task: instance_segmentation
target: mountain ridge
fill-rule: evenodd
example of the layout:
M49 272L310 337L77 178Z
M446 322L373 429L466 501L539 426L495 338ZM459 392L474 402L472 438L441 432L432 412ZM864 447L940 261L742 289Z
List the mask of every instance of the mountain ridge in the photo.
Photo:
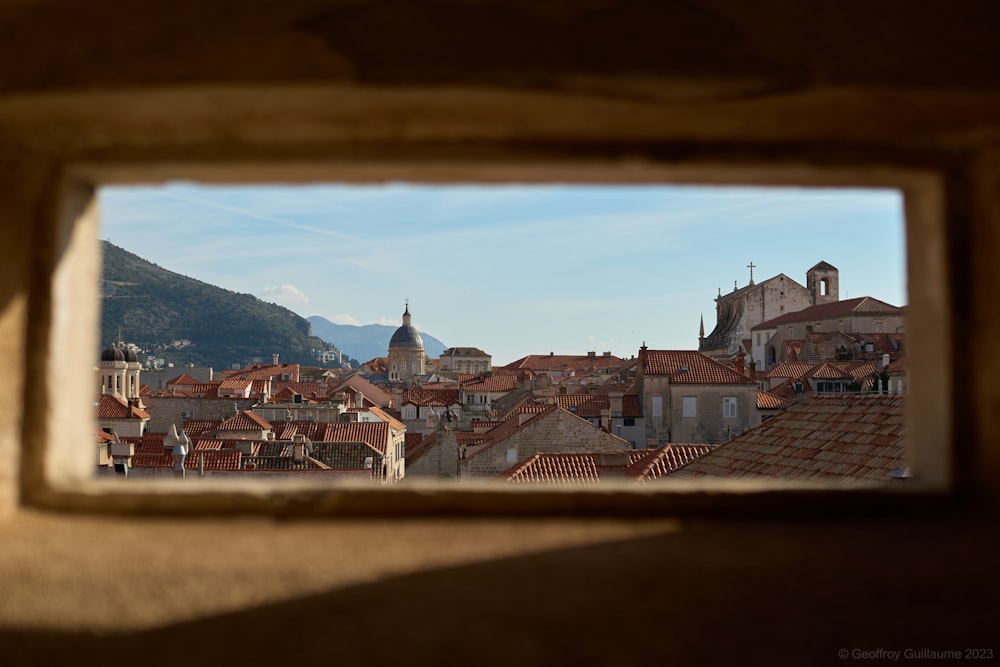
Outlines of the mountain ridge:
M256 360L268 360L277 352L281 361L319 366L323 365L311 352L334 345L347 357L362 362L387 355L389 340L396 327L384 325L338 325L316 314L307 319L282 306L264 301L252 295L235 292L165 269L107 241L100 241L104 260L101 299L101 347L122 338L143 348L145 354L160 357L176 366L190 364L210 366L220 369L243 366ZM438 357L445 348L444 343L421 331L427 356Z
M326 348L326 342L312 335L309 323L302 317L283 307L263 301L253 295L234 292L163 268L107 241L100 241L103 260L103 279L101 295L101 346L105 346L121 337L143 349L146 355L160 357L176 365L193 364L223 369L243 365L256 359L270 359L276 352L282 361L318 366L311 350Z
M315 334L337 346L343 353L363 362L379 357L387 356L389 342L393 333L397 330L397 326L376 324L360 325L351 325L337 324L317 314L307 318ZM419 332L424 344L427 357L436 358L446 349L446 345L434 337L424 332Z

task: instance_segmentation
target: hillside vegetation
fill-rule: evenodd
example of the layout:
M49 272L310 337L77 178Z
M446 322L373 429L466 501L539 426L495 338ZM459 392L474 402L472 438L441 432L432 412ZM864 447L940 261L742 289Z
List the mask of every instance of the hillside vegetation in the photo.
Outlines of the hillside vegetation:
M272 353L279 353L281 361L316 365L310 350L326 348L324 341L311 335L310 322L284 307L262 301L253 295L232 292L164 269L106 241L102 241L104 260L102 295L101 347L120 339L137 344L147 352L179 365L190 363L222 369L244 364L255 357L270 360ZM189 341L189 345L178 347L175 341Z

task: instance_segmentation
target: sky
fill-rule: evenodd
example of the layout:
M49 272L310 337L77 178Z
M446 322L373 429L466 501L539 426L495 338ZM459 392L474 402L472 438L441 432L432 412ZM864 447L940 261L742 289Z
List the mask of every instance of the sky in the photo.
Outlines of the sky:
M502 186L429 186L394 183L380 185L208 186L178 182L160 186L106 187L100 191L101 238L168 270L286 307L304 317L319 315L339 324L400 324L407 299L414 326L451 346L475 346L492 355L494 365L504 365L529 354L583 354L592 351L630 358L643 343L654 349L697 349L700 316L708 334L715 325L715 296L749 284L751 261L756 282L784 273L804 286L806 270L823 260L840 269L840 299L871 296L898 306L907 305L902 195L892 190L661 186L506 185Z

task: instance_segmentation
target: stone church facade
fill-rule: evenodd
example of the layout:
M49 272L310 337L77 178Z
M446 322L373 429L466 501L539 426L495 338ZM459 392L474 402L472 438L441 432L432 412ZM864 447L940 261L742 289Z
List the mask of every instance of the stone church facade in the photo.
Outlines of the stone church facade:
M731 358L741 353L751 355L748 364L752 365L759 361L752 358L751 332L754 327L766 321L819 304L839 301L839 270L823 260L807 271L805 287L783 273L758 283L753 281L752 268L749 284L724 295L720 293L716 300L716 325L709 335L705 336L703 323L699 337L699 351L713 358Z
M407 381L416 376L423 375L426 371L426 359L423 341L418 331L411 323L411 317L407 302L402 319L403 323L394 333L390 340L388 351L388 375L391 382Z

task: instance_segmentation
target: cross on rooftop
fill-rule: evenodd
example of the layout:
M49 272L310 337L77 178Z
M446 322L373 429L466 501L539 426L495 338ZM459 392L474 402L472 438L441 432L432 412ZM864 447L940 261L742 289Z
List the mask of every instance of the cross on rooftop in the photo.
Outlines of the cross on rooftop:
M748 268L750 269L750 285L754 284L753 273L753 269L757 267L756 266L752 261L748 264Z

